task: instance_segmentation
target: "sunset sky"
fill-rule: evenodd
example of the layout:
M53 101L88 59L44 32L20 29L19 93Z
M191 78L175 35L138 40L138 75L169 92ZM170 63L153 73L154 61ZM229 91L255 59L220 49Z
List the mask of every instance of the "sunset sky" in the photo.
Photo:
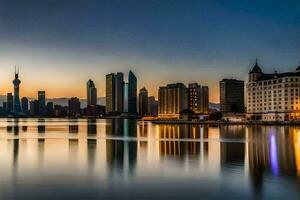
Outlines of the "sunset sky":
M0 0L0 94L5 94L13 90L12 81L14 77L14 65L20 66L20 78L22 82L20 89L21 96L35 97L38 90L46 90L47 97L66 97L77 96L85 99L86 81L90 78L96 83L99 96L105 96L105 74L120 71L127 75L130 68L138 77L138 88L145 86L151 94L157 96L157 90L159 86L174 82L197 82L204 85L208 85L210 89L210 102L219 102L219 88L218 81L223 78L236 78L246 80L248 71L257 57L264 71L272 72L276 69L280 72L293 70L299 65L300 57L300 4L299 0L291 1L215 1L211 0L205 1L197 0L193 1L149 0L76 0L72 1L50 0L37 1L31 0Z

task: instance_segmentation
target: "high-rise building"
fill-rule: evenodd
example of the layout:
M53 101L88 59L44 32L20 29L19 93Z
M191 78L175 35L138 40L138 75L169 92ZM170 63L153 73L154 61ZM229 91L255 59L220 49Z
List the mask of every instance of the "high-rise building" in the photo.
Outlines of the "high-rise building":
M128 113L128 83L124 83L124 99L123 97L124 101L123 106L123 111L124 113Z
M222 113L243 113L244 111L244 81L240 80L232 79L224 79L219 82L220 89L220 109Z
M188 91L186 87L183 83L178 83L174 84L168 84L167 86L161 87L159 88L158 95L158 111L159 117L163 117L162 118L166 117L175 118L179 118L181 112L188 109Z
M277 73L277 70L273 73L263 73L256 60L255 64L249 73L249 80L246 86L246 98L247 118L255 120L272 121L281 121L296 120L300 120L300 106L299 102L300 98L300 66L296 68L296 70L291 72Z
M188 88L189 92L189 109L193 111L194 113L199 114L207 114L209 111L209 90L207 86L201 86L196 83L191 83Z
M68 101L69 115L71 117L79 117L81 113L80 105L80 101L79 98L75 97L73 97Z
M3 102L2 104L3 110L4 113L7 114L7 102Z
M21 99L22 109L24 114L28 114L29 109L28 104L29 106L29 101L27 97L22 97Z
M124 101L124 80L123 73L119 72L114 76L115 84L115 112L120 113L124 112L123 111Z
M128 77L128 113L133 115L137 114L137 79L133 72L130 69Z
M97 105L97 88L95 86L94 82L91 80L90 79L87 83L87 106L96 105Z
M114 74L112 73L106 75L106 111L107 113L111 113L115 111L115 81Z
M7 93L7 110L8 114L11 114L13 111L13 97L12 93Z
M156 98L154 96L150 96L149 98L148 96L148 115L153 116L157 116L158 114L158 101L154 99Z
M21 83L21 81L19 79L19 70L16 70L15 68L15 79L13 80L14 90L13 107L13 111L15 115L19 115L22 111L20 102L19 93L19 86Z
M148 114L148 92L146 88L144 87L140 89L139 94L139 115L142 116L147 116Z
M38 100L32 100L31 102L30 100L29 107L30 105L29 109L29 113L31 116L35 116L38 115L39 105L39 104Z
M46 114L46 96L45 91L38 91L38 104L39 102L38 114L41 116L45 116Z

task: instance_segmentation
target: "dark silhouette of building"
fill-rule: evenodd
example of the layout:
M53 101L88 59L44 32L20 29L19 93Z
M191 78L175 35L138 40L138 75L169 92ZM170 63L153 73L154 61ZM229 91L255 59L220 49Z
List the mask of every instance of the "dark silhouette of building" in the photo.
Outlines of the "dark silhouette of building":
M188 109L188 91L186 87L183 83L176 83L174 84L168 84L168 85L164 87L160 87L159 90L158 95L159 117L166 118L164 117L170 118L168 117L174 118L178 118L180 117L180 113L185 110Z
M54 108L54 116L57 117L66 117L68 114L68 108L67 106L55 105Z
M53 102L48 102L46 106L46 113L48 114L45 114L49 117L55 116L54 115L54 106Z
M45 91L38 91L38 105L39 103L38 114L41 116L45 116L46 114L46 96Z
M5 117L7 114L7 102L3 102L2 104L3 114Z
M244 111L244 81L240 80L232 79L224 79L219 83L220 87L220 109L222 113L243 113Z
M13 112L13 97L12 93L7 93L7 113L10 114Z
M30 108L29 112L30 116L34 116L38 115L39 105L39 104L38 100L33 100L29 102L30 106L29 110Z
M22 109L24 114L26 115L30 114L28 113L29 111L29 106L28 108L29 102L29 101L27 97L22 97L21 99Z
M84 107L83 113L85 116L92 117L97 117L105 115L105 106L101 105L92 105L90 106L89 106L85 108Z
M97 105L97 88L95 86L94 82L90 79L87 83L87 106L96 105Z
M128 113L133 115L137 114L137 79L133 72L130 69L128 77Z
M106 111L107 113L111 113L115 111L115 87L114 74L112 73L106 75Z
M154 99L156 98L154 96L150 96L149 98L148 96L148 115L153 116L157 116L158 114L158 101Z
M140 116L144 116L148 115L148 92L146 88L144 87L140 89L139 96L139 114Z
M21 81L19 79L19 70L16 70L15 68L15 79L13 80L14 90L13 107L13 111L15 116L18 116L22 111L20 102L19 93L19 86L21 83Z
M203 86L199 85L196 83L192 83L188 85L189 95L189 109L193 111L196 114L207 114L209 111L209 90L207 86Z
M117 113L121 113L123 112L124 96L124 78L123 73L119 72L115 75L114 81L115 80L115 97L114 102L115 100L115 112Z
M79 117L81 113L80 106L80 102L79 98L75 97L73 97L68 101L69 115L71 117Z

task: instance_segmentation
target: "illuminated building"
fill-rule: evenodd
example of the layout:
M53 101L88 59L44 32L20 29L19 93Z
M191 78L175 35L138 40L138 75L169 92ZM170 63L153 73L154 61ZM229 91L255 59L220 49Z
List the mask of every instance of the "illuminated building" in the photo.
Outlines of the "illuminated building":
M277 72L269 74L263 73L257 62L256 63L249 73L249 80L246 86L247 112L247 117L251 119L267 121L277 121L300 120L300 66L293 72L277 73Z
M159 88L158 95L158 111L159 117L164 118L179 118L181 112L184 110L188 109L188 91L186 87L183 83L177 83L173 84L168 84L167 86L161 87Z
M196 83L190 83L188 87L189 92L188 96L189 102L189 109L193 111L194 113L199 114L207 114L209 111L209 90L207 86L201 86Z
M139 114L140 116L144 116L148 115L148 92L146 88L144 87L140 89L139 96Z

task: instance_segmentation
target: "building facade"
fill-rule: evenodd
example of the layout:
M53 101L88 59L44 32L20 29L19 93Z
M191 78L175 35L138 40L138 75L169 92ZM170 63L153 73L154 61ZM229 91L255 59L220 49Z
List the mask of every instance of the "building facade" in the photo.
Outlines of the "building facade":
M276 72L271 74L263 73L260 66L256 63L249 73L249 80L246 86L246 96L247 118L255 120L272 121L281 121L296 120L300 120L300 66L293 72L278 73Z
M118 113L122 113L124 109L124 77L123 73L119 72L115 75L115 112Z
M13 97L12 93L7 93L7 113L10 114L13 112Z
M139 115L142 116L147 116L148 114L148 92L146 88L144 87L140 89L139 94Z
M158 114L158 102L155 98L154 96L149 96L148 99L148 115L151 116L157 116Z
M87 86L87 106L96 105L97 105L97 88L95 86L94 82L90 79L89 81L88 79Z
M115 110L115 78L113 73L106 75L106 112L109 113L114 112Z
M191 110L196 114L208 114L209 110L209 90L207 86L203 86L199 85L196 83L191 83L190 85L189 83L188 90L189 94L188 95L189 105L189 109Z
M68 110L69 117L79 117L81 113L80 105L80 101L79 98L75 97L71 97L73 98L69 99L68 103L68 107L69 111Z
M28 104L29 106L29 101L27 97L22 97L21 99L22 109L24 114L28 114L29 109Z
M15 79L13 81L14 89L13 106L13 111L15 115L19 115L22 111L21 106L19 95L19 86L21 83L21 81L19 79L19 70L15 70Z
M161 87L159 88L158 95L158 111L159 117L164 118L179 118L180 116L180 112L181 112L188 109L188 91L186 87L183 83L176 83L174 84L168 84L167 86Z
M224 79L219 82L220 91L220 111L223 113L244 113L244 81L240 80L232 79Z
M128 113L134 115L138 114L137 113L137 79L133 72L130 69L128 77Z
M46 114L46 95L45 91L38 91L38 103L39 105L38 110L38 114L41 116L45 116Z

